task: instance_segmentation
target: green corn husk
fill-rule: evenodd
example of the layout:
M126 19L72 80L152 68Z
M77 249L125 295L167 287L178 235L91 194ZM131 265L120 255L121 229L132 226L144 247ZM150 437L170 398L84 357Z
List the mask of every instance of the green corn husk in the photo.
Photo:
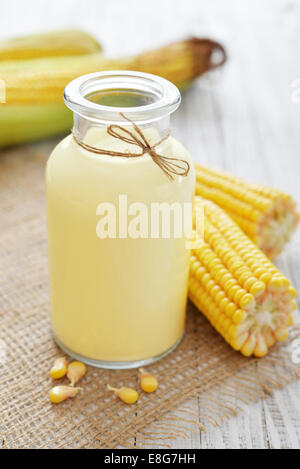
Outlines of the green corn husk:
M43 104L41 105L0 105L0 147L4 147L24 143L35 141L42 139L65 134L71 130L73 123L73 116L71 111L62 104Z
M182 89L186 89L199 75L224 63L226 59L225 51L219 44L205 39L192 38L188 40L175 43L168 46L132 57L112 60L105 57L100 52L81 56L41 58L37 59L10 61L0 61L0 79L4 81L6 86L6 104L0 104L0 147L31 141L64 133L71 128L72 122L69 111L64 106L62 97L65 86L72 80L84 74L100 71L121 70L132 70L155 74L164 77ZM220 62L215 64L212 57L216 50L222 53Z

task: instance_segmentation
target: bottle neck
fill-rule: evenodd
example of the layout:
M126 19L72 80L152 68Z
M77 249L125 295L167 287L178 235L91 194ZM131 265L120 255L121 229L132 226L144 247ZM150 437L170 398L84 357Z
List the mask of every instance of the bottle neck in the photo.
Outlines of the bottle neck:
M74 113L74 121L73 132L76 137L83 143L87 134L92 130L95 132L98 128L103 134L103 130L109 127L115 125L108 121L107 123L105 120L105 116L102 115L101 122L92 120L87 116L80 114ZM151 128L156 130L158 134L161 139L166 137L170 131L170 124L171 120L169 115L158 119L151 120L151 116L149 114L149 118L146 124L140 123L135 123L139 129L143 130ZM123 119L123 121L116 124L121 127L130 131L134 131L134 127L132 123ZM126 116L125 111L124 114ZM121 121L121 114L120 119Z
M190 165L188 161L158 152L158 148L168 139L170 132L169 126L170 118L148 121L147 125L138 125L123 113L120 113L120 117L125 121L126 125L110 124L106 126L103 124L93 125L90 120L81 116L75 119L76 123L72 133L75 141L81 148L97 155L104 155L113 157L136 158L140 158L147 154L152 158L154 163L160 167L170 181L173 181L175 176L187 176L190 171ZM120 143L116 147L116 141Z
M181 97L177 88L171 83L160 77L144 73L127 71L114 71L112 72L100 72L80 77L67 85L64 94L65 103L74 112L74 131L79 138L83 140L90 128L98 128L102 129L111 126L119 126L130 129L134 123L141 129L152 127L156 129L163 139L170 129L170 116L180 105Z

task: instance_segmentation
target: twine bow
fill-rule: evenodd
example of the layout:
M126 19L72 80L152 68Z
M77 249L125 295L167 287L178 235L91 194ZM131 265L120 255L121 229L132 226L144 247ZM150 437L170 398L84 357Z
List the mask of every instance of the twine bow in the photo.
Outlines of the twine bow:
M141 157L147 153L150 155L154 163L157 164L170 180L174 181L174 175L181 176L188 176L190 169L190 164L185 160L177 158L172 158L158 154L156 148L169 138L170 132L156 144L151 145L140 128L131 120L122 113L120 113L123 118L131 123L136 133L136 135L126 128L119 125L110 125L107 129L107 133L114 138L121 140L129 144L135 145L141 148L141 153L120 152L102 149L91 146L80 141L73 132L73 137L77 144L86 150L97 154L106 155L114 157L122 157L137 158Z

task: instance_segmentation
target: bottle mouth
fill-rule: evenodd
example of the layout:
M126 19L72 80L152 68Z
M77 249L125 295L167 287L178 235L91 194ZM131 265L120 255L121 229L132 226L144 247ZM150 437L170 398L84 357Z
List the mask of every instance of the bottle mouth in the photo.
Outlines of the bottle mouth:
M181 102L181 96L179 91L175 85L163 78L150 74L131 71L112 71L107 72L99 72L85 75L76 79L69 83L65 89L64 98L66 106L74 112L82 117L100 125L109 125L114 124L131 125L120 114L122 113L137 124L142 125L146 125L168 116L177 110Z

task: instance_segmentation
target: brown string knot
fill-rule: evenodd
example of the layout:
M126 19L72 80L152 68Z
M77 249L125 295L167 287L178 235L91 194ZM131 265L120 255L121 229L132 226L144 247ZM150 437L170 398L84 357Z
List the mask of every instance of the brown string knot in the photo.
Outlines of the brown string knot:
M73 137L77 144L86 150L97 154L106 155L114 157L122 157L137 158L141 157L147 153L150 155L154 163L158 165L170 180L174 181L174 175L181 176L188 176L190 169L190 165L186 160L164 156L157 153L156 148L169 138L170 132L156 144L151 145L140 128L131 120L122 113L120 113L122 117L131 123L137 135L125 128L119 125L110 125L107 129L107 133L114 138L121 140L129 144L135 145L141 148L141 153L119 152L97 148L86 144L80 141L75 135L73 130Z

